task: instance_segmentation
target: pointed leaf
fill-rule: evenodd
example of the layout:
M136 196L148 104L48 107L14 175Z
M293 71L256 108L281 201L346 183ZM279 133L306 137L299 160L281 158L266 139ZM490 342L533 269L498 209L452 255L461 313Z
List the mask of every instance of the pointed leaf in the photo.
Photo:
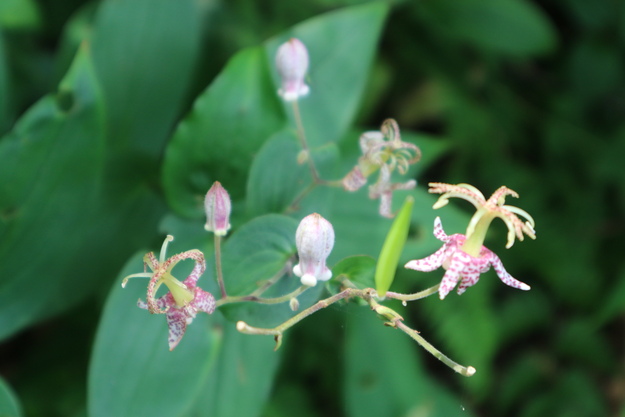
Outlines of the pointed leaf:
M75 256L82 251L93 221L103 170L103 129L102 108L98 99L98 87L87 48L83 48L76 58L70 71L61 83L58 94L45 97L36 104L20 119L15 127L0 143L0 213L0 338L9 334L41 317L51 314L70 305L93 287L93 282L84 280L82 260ZM26 290L24 285L37 281ZM39 279L42 273L46 279Z
M266 57L263 48L251 48L241 52L231 59L224 70L195 102L193 110L178 127L167 149L163 171L163 182L169 203L177 213L189 217L201 217L203 197L214 181L220 181L231 193L234 200L240 198L252 158L261 146L264 140L283 125L284 119L269 73Z

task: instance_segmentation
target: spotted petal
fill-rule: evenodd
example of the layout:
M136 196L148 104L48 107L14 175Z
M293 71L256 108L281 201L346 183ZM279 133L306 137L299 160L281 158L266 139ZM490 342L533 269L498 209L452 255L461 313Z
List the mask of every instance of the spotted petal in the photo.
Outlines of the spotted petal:
M498 276L506 285L526 291L532 289L529 285L517 280L510 275L505 269L500 259L493 253L492 255L491 264Z
M460 275L466 267L471 261L470 255L458 250L453 255L449 266L441 282L439 289L439 296L441 300L445 298L450 291L455 287L460 278Z
M169 335L168 342L170 351L174 349L178 344L184 335L187 325L188 318L186 313L185 313L184 309L174 308L170 308L166 314L169 330Z

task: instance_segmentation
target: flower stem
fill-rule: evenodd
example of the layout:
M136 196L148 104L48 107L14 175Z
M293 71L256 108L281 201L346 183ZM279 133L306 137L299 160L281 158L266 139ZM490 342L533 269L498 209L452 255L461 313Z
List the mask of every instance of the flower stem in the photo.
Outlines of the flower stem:
M220 288L222 299L227 297L223 276L221 260L221 237L215 234L214 235L214 240L215 260L217 279Z
M391 298L403 301L413 301L421 299L433 294L437 292L441 284L438 284L434 286L422 291L416 293L410 294L404 294L388 291L385 296L388 298Z
M260 335L273 335L275 339L276 343L274 350L277 350L281 344L283 332L307 317L318 311L331 305L340 300L352 297L356 295L360 296L365 290L359 290L351 288L347 288L341 292L329 298L319 301L312 306L306 309L279 325L273 328L259 328L253 327L242 321L237 322L237 330L242 333Z
M258 296L252 294L247 296L229 296L221 299L216 302L216 307L227 304L242 302L254 302L262 304L277 304L289 301L293 298L298 296L305 291L310 287L304 285L289 293L280 297L268 298L262 298Z
M475 374L476 370L475 368L471 366L465 367L455 362L441 352L424 339L423 337L419 335L419 332L406 326L401 320L396 319L392 324L395 327L403 331L413 339L426 350L449 367L458 373L464 376L469 377Z
M274 349L275 351L281 346L283 333L287 330L307 317L318 311L331 305L340 300L354 297L358 297L366 300L374 312L388 320L385 324L392 327L400 329L418 343L427 351L435 357L454 370L464 376L472 376L476 371L473 366L465 367L455 362L441 352L419 335L419 332L407 326L403 323L403 317L392 309L378 303L375 299L377 296L375 290L371 288L360 289L349 287L331 297L319 301L315 304L277 326L273 328L259 328L251 326L243 321L237 322L236 327L239 332L248 334L259 335L273 335L276 342ZM437 285L419 293L407 295L402 294L390 293L402 297L397 299L414 299L409 297L420 294L424 297L435 292L438 288ZM347 279L343 283L349 285L351 284Z
M314 184L320 184L324 182L320 178L309 150L302 121L301 114L298 103L298 100L293 100L293 110L297 131L297 135L303 150L306 154L309 167Z

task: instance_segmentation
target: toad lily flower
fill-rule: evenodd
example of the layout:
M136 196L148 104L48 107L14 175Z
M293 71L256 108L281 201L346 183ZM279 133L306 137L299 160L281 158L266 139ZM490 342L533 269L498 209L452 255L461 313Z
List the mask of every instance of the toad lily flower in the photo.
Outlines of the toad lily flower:
M380 198L380 215L387 217L393 217L390 204L393 191L399 189L408 190L417 186L414 180L394 184L390 182L392 172L396 169L403 176L408 170L409 166L419 161L421 156L421 151L416 145L401 141L399 128L395 120L388 119L383 122L380 131L372 131L366 132L360 137L359 142L362 154L357 164L342 180L342 185L346 191L356 191L366 184L369 176L379 170L380 174L376 183L370 187L369 197L373 199Z
M326 260L332 250L334 243L334 231L331 223L318 214L314 213L301 220L296 232L296 242L299 258L299 263L293 267L293 271L295 275L301 278L302 285L311 286L315 286L318 280L327 281L332 277L332 273L326 265Z
M150 268L152 272L133 274L125 277L122 282L122 288L126 285L129 278L144 277L150 278L147 293L147 303L139 299L138 307L146 309L153 314L166 314L169 330L168 344L171 351L176 347L184 335L187 325L193 321L198 311L202 311L211 314L215 308L215 301L213 296L197 286L197 281L206 269L204 254L198 250L191 250L178 254L166 259L166 251L168 243L174 239L168 234L163 244L158 260L152 251L144 256L144 269ZM195 261L195 265L189 276L182 283L170 274L175 265L186 259L191 259ZM155 294L162 283L168 287L169 292L155 300Z
M282 44L278 49L276 55L276 67L281 79L281 87L277 93L286 101L295 101L309 93L309 87L305 84L304 79L306 75L309 63L309 59L308 52L304 44L299 40L295 38L291 38L290 40Z
M471 202L477 209L467 228L466 235L458 234L447 236L443 230L440 218L436 218L434 225L434 236L445 243L443 247L433 254L423 259L408 262L404 267L425 272L432 271L442 266L446 271L439 288L440 299L444 299L447 295L456 285L460 281L457 291L460 295L469 287L477 283L480 274L489 270L491 266L503 282L509 286L523 290L529 290L530 286L513 278L505 269L501 261L493 252L486 248L483 244L487 229L494 218L499 217L504 221L509 230L507 248L512 246L516 237L522 241L524 234L535 240L534 221L528 213L516 207L504 205L504 200L507 195L518 197L517 193L503 186L498 189L488 200L474 187L467 184L454 185L439 183L430 183L430 193L438 193L442 194L434 206L435 210L447 204L450 197L462 198ZM517 214L527 219L525 223L520 220Z

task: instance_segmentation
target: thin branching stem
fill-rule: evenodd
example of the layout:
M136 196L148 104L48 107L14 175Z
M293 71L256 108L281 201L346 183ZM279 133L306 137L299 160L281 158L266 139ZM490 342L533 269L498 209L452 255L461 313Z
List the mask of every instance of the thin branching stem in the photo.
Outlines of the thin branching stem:
M282 338L285 331L314 313L333 304L338 301L355 297L361 298L369 304L372 310L387 320L386 325L399 329L408 335L432 355L457 372L464 376L471 376L477 371L471 366L465 367L453 361L420 336L419 332L405 325L402 316L394 310L379 303L376 299L378 297L375 290L371 288L360 289L354 288L349 280L342 280L343 284L350 287L326 299L319 301L312 306L302 311L274 328L259 328L251 326L242 321L237 322L237 330L243 333L258 335L273 335L276 342L275 351L279 348L282 342ZM415 294L402 294L392 293L396 298L405 301L422 298L436 292L439 286L435 286Z
M227 297L223 276L221 260L221 237L215 234L214 237L215 262L216 268L217 280L220 288L222 300Z
M263 304L277 304L290 301L293 298L297 297L309 288L311 288L307 286L303 285L298 288L290 293L279 297L268 298L264 298L251 294L247 296L229 296L221 299L216 302L216 307L218 307L227 304L243 302L253 302Z
M295 122L296 123L297 135L303 150L305 153L308 164L314 184L319 184L323 183L314 164L314 162L308 146L304 128L302 121L301 113L298 104L298 100L293 100L293 110Z

